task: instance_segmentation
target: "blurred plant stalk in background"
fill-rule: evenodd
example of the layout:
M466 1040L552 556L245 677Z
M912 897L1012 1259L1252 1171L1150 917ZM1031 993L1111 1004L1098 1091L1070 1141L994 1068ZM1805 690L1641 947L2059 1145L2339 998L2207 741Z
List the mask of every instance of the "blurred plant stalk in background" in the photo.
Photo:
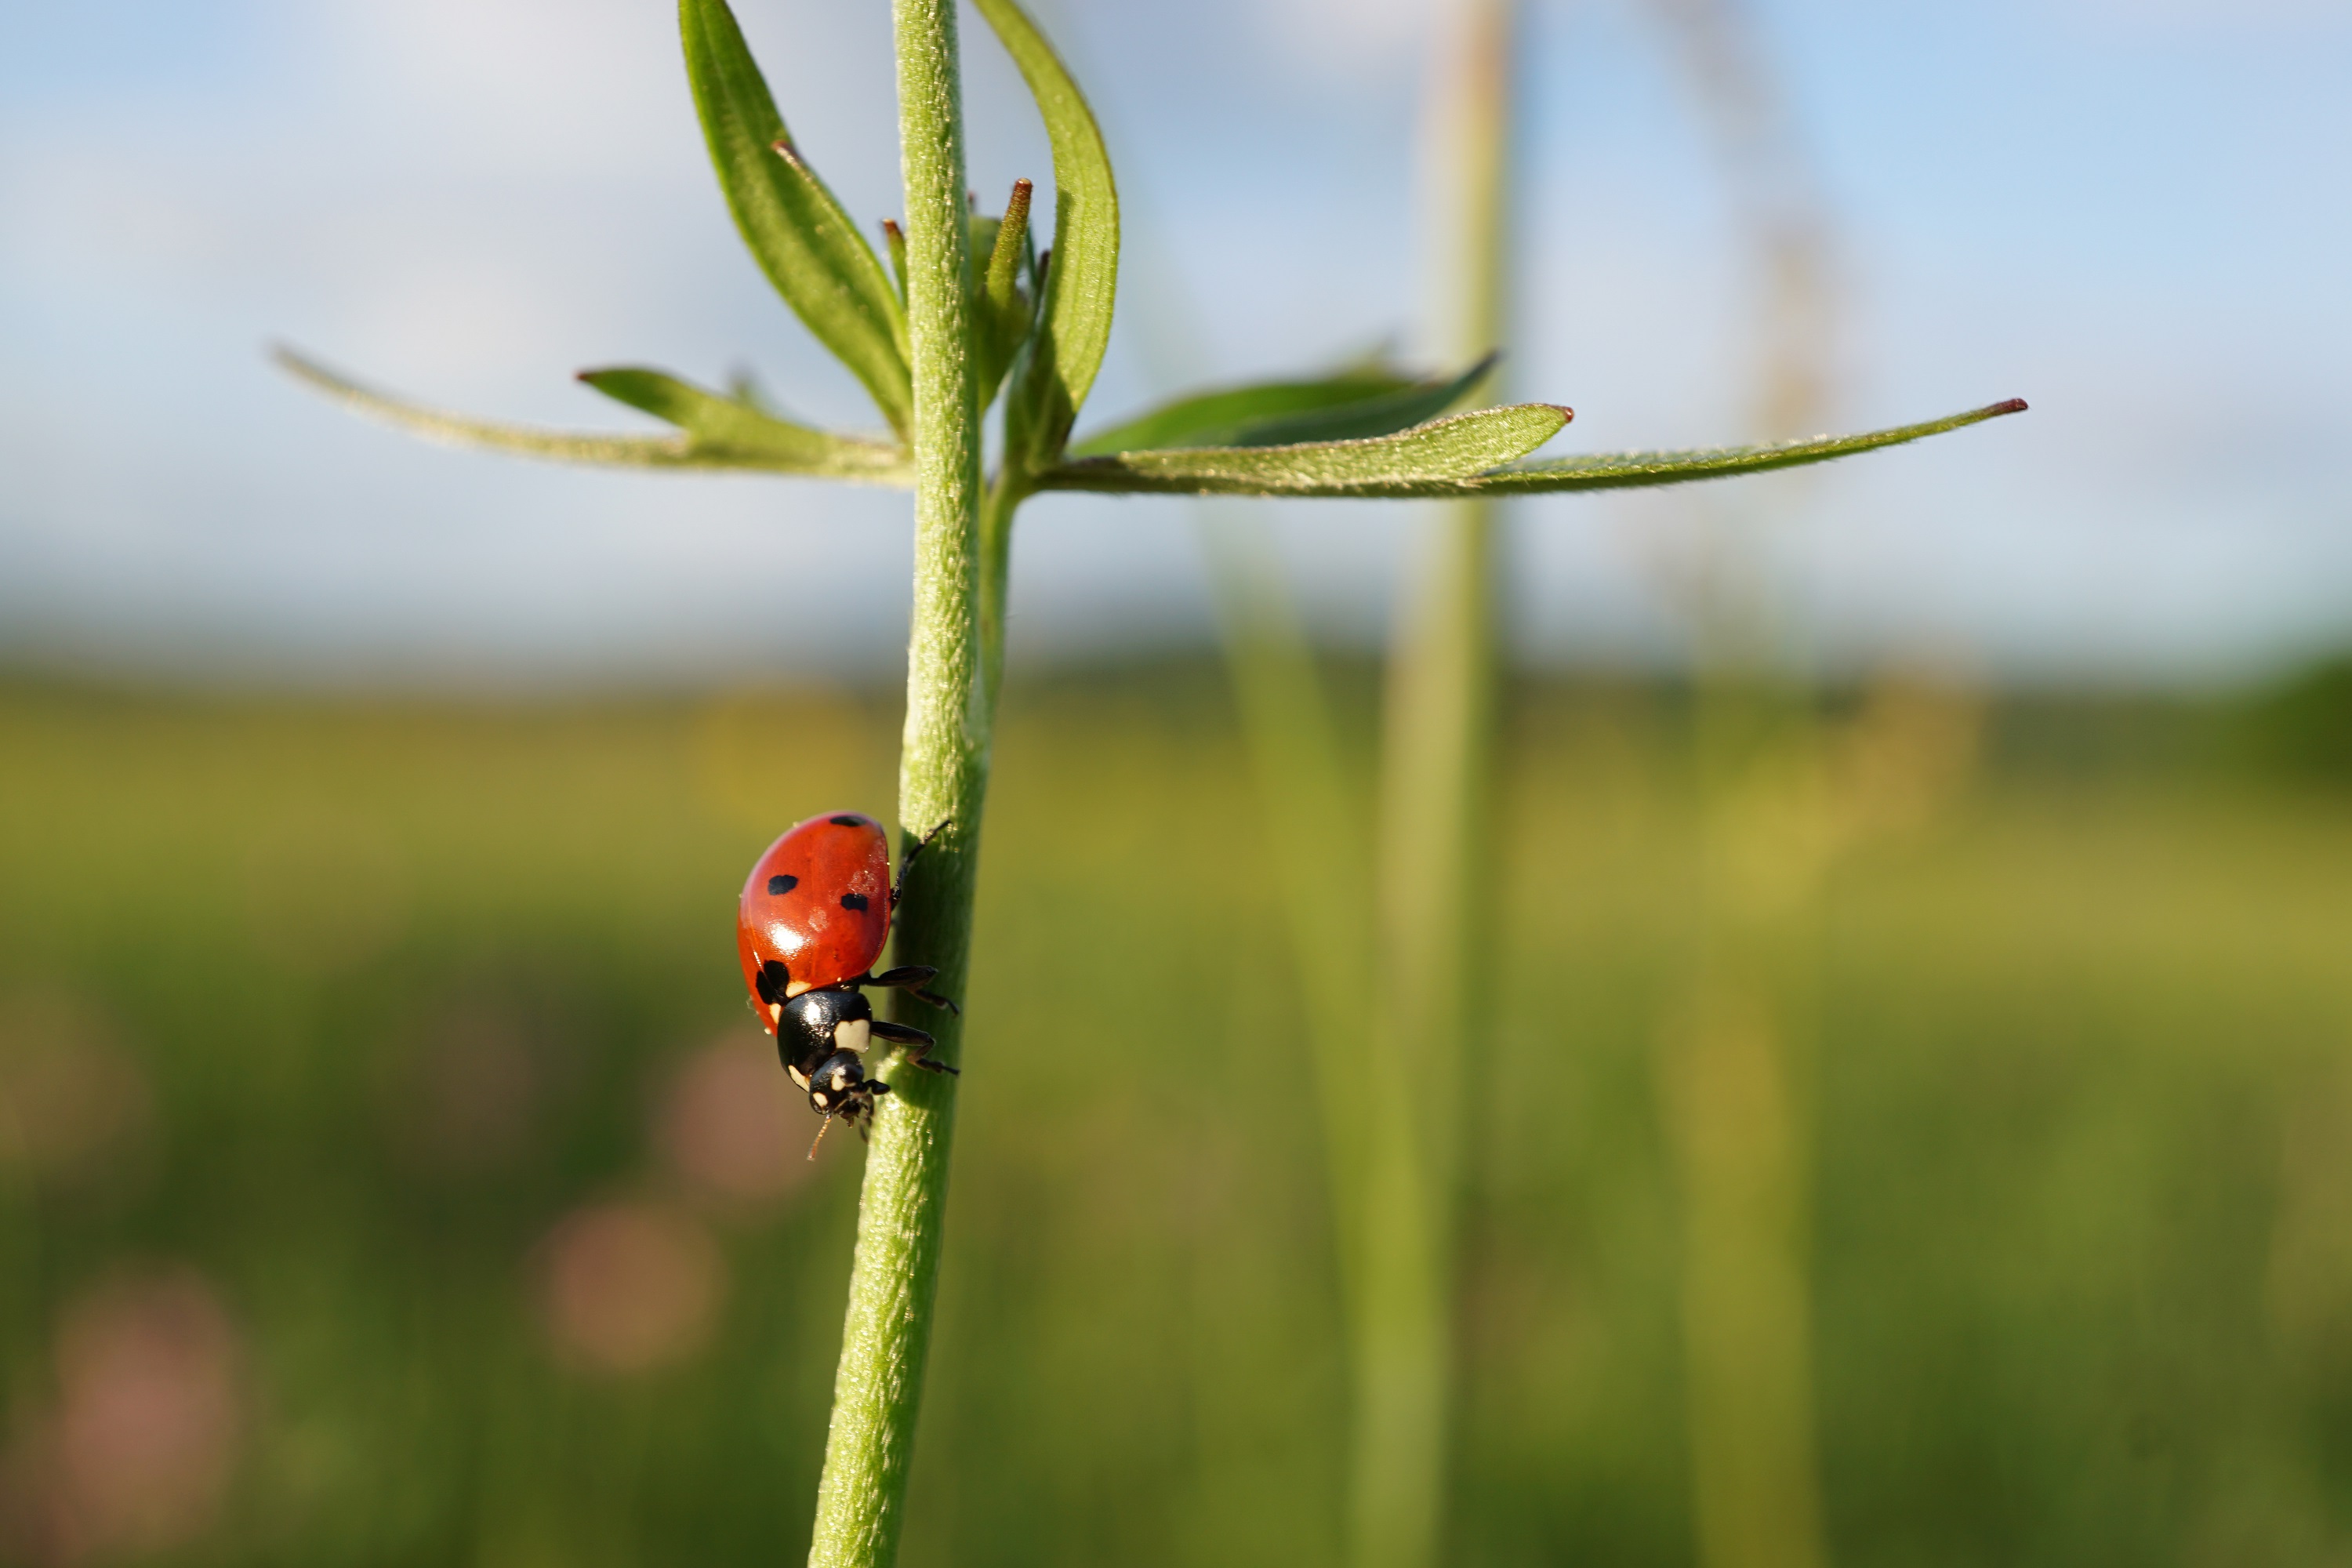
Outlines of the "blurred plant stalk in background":
M1454 1332L1462 1126L1479 998L1475 966L1487 944L1477 881L1488 872L1497 657L1493 501L1479 497L1432 508L1405 583L1386 687L1376 836L1350 775L1307 633L1266 534L1224 516L1203 516L1203 540L1252 767L1269 814L1315 1074L1344 1294L1349 1384L1347 1559L1360 1568L1424 1568L1441 1560L1455 1401ZM1457 7L1432 120L1435 232L1447 237L1432 317L1438 363L1474 363L1509 341L1505 320L1514 0L1470 0ZM1353 848L1370 838L1377 846L1371 875Z
M1810 1228L1816 956L1828 833L1819 731L1806 689L1788 666L1759 531L1771 524L1768 502L1697 500L1702 542L1687 591L1698 668L1692 745L1698 828L1689 973L1659 1036L1658 1091L1681 1204L1681 1316L1695 1534L1703 1568L1817 1568L1825 1562L1814 1402ZM1765 435L1783 439L1821 416L1834 353L1830 226L1811 171L1738 0L1654 0L1714 141L1734 210L1759 278L1757 417Z
M1358 1409L1352 1471L1351 1556L1360 1568L1419 1568L1440 1561L1455 1402L1456 1261L1466 1088L1477 1077L1475 1041L1487 1013L1477 968L1491 950L1492 812L1499 611L1495 590L1496 502L1480 497L1443 503L1426 521L1403 591L1386 682L1377 869L1378 979L1373 1076L1385 1086L1365 1182L1364 1281L1355 1332ZM1433 116L1433 228L1444 244L1431 314L1442 362L1472 361L1514 341L1507 319L1516 0L1461 0Z
M1889 679L1847 724L1825 725L1770 577L1769 538L1801 497L1696 499L1700 543L1681 595L1692 621L1698 674L1692 737L1696 816L1694 923L1682 994L1659 1030L1656 1083L1681 1201L1681 1301L1686 1418L1699 1561L1707 1568L1816 1568L1826 1562L1815 1397L1811 1227L1820 943L1827 879L1843 849L1931 812L1973 760L1978 707L1962 692L1935 680ZM1818 426L1829 405L1840 334L1833 228L1815 172L1740 0L1652 0L1701 109L1757 278L1755 421L1768 439L1788 439Z

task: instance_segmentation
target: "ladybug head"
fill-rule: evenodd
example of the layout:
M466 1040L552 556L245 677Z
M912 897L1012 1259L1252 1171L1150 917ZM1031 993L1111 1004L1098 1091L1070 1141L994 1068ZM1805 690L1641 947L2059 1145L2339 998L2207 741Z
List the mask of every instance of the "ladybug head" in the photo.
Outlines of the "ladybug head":
M808 1091L812 1108L828 1119L838 1117L856 1126L872 1114L875 1098L889 1092L888 1083L864 1076L861 1058L853 1051L844 1049L826 1058L810 1077Z

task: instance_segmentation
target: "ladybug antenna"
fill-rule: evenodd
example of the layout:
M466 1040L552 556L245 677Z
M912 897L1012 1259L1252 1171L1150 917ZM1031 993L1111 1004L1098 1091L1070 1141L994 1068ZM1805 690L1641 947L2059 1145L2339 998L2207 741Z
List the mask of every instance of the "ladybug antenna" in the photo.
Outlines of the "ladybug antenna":
M818 1148L833 1122L834 1117L828 1113L822 1121L819 1131L810 1146L807 1157L808 1161L814 1162L816 1157Z

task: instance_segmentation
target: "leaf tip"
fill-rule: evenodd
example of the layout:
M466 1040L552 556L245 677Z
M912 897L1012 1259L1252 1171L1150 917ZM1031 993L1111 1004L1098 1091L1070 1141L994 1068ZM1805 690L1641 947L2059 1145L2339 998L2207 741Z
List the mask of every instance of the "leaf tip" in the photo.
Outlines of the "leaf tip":
M1567 405L1545 404L1541 405L1550 408L1559 415L1562 426L1573 421L1575 416L1572 408Z
M290 344L283 342L272 342L267 345L268 358L278 369L313 386L340 395L345 384L343 379Z
M2030 407L2026 400L2013 397L1992 405L1988 412L1994 415L2006 415L2025 412Z

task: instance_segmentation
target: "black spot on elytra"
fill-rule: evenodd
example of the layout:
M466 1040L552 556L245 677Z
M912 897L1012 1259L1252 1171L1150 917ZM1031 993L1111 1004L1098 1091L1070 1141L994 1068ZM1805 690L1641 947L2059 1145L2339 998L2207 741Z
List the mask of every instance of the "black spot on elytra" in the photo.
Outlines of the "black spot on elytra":
M848 827L856 827L865 826L864 818L850 815L835 816L829 819L832 825Z
M756 991L762 1002L772 1005L782 1001L789 984L789 973L786 965L780 961L769 960L761 965L754 983Z
M777 875L772 877L767 882L767 893L771 896L780 896L792 890L797 884L798 878L789 875Z
M868 900L865 895L855 893L843 894L840 900L841 906L846 910L863 912L868 908Z

